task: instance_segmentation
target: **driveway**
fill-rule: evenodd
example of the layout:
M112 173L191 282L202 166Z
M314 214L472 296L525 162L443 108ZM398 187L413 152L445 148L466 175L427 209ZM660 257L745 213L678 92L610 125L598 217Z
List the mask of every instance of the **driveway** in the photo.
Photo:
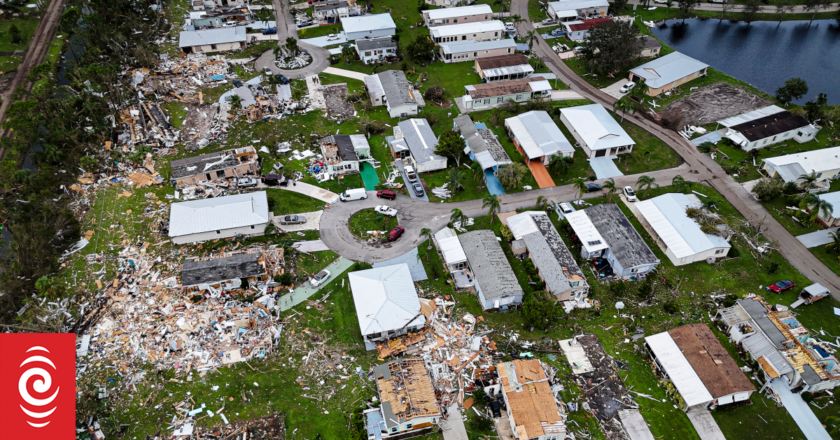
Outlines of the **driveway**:
M352 71L338 68L328 67L322 72L326 73L362 81L369 75L359 72Z
M292 232L308 230L320 230L320 220L324 210L297 214L287 214L277 215L272 218L272 221L278 229L287 232ZM280 224L281 218L287 215L298 215L306 218L306 222L301 224L284 225Z
M709 410L704 408L700 409L695 408L687 412L686 414L697 432L701 440L726 440L726 439Z
M599 89L603 92L612 97L616 99L620 99L627 94L620 93L620 88L630 80L623 78L618 81L605 88Z
M310 197L315 198L329 204L333 203L339 200L338 194L333 193L317 186L302 182L295 182L283 187L269 187L272 188L278 188L282 190L290 191L309 196Z
M424 192L424 195L420 196L417 195L413 187L410 183L406 173L405 172L404 166L401 160L396 160L395 162L400 171L401 175L409 193L410 197L428 202L429 202L428 196Z
M344 32L343 31L337 34L339 39L328 40L328 36L317 37L299 40L303 43L321 47L324 47L332 45L345 43L348 41Z
M463 421L463 417L461 413L458 405L453 403L448 409L449 416L447 420L442 420L440 426L444 440L469 440L469 438Z
M586 99L575 91L571 90L551 90L551 101L576 100Z
M505 410L501 412L501 417L493 419L496 430L497 435L500 440L516 440L510 425L508 412Z

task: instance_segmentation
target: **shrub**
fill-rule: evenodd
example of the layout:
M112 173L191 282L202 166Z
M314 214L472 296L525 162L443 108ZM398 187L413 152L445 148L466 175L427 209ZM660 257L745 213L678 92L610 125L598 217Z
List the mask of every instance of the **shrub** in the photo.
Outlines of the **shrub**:
M734 306L738 298L733 294L729 294L724 297L723 302L724 307L730 307Z
M786 186L780 179L773 179L763 178L754 186L753 191L760 200L765 201L770 201L782 196Z
M502 237L504 240L509 242L515 239L507 225L501 225L500 229L500 233Z
M476 418L468 422L469 427L471 432L488 432L492 430L494 426L493 421L485 417L476 417Z
M679 307L674 300L670 300L663 305L663 309L666 313L671 314L675 314L679 311Z
M740 252L736 246L732 245L727 255L727 257L733 258L737 258L740 256Z
M807 403L809 403L815 399L813 398L815 398L813 394L808 392L803 392L801 395L802 399Z
M774 261L774 262L769 263L766 269L767 273L770 274L775 274L778 270L780 267L780 263Z
M702 153L709 153L714 149L714 145L710 142L706 142L698 146L698 150Z
M610 284L609 286L612 293L617 297L623 296L626 292L628 287L626 283L622 281L618 281Z

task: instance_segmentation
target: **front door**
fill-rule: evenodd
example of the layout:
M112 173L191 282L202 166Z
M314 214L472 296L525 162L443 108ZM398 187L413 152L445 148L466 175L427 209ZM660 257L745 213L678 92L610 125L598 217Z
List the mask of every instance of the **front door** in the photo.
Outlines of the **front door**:
M606 155L607 150L603 150L597 150L595 153L595 157L602 157Z

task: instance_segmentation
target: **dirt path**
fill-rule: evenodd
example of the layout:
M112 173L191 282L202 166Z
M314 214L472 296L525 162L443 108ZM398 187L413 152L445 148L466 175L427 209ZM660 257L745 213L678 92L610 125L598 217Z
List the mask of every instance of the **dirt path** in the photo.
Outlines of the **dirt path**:
M33 68L43 63L48 52L50 43L54 35L63 13L66 0L51 0L34 34L24 57L8 90L1 95L3 101L0 107L0 124L4 122L6 112L13 102L14 93L21 85L26 90L27 94L31 91L33 84L26 79ZM0 148L0 160L4 155L5 151ZM7 136L7 131L3 129L3 136Z

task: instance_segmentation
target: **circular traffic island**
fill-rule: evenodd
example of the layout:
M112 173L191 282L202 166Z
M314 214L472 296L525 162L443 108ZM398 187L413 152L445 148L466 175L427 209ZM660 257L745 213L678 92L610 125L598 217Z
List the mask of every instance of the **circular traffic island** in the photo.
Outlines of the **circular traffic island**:
M358 211L351 216L348 225L350 232L355 236L364 240L369 240L373 239L379 241L383 239L387 239L388 233L398 225L398 221L396 217L378 212L373 208L369 208Z

